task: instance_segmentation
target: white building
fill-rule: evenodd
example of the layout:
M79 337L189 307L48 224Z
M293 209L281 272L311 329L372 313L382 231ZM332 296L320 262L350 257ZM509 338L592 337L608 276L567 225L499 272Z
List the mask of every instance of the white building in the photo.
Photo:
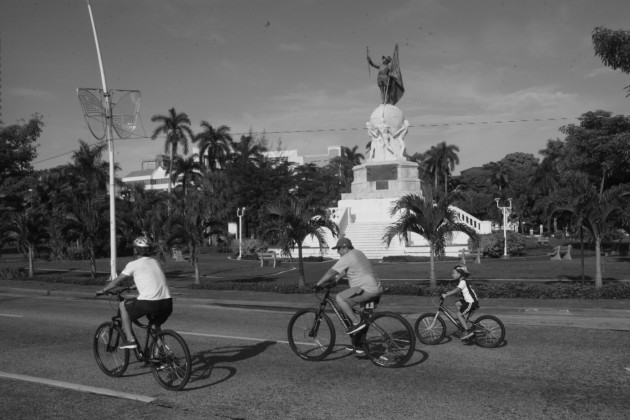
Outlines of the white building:
M141 170L133 171L121 179L125 184L132 185L143 185L146 190L168 190L169 178L163 165L163 161L161 156L158 156L154 159L141 161ZM173 188L180 183L171 184Z

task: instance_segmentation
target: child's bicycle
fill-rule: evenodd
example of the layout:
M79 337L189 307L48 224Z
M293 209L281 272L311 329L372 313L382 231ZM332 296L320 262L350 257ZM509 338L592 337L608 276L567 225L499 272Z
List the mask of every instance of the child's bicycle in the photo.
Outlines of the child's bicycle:
M440 313L458 328L460 335L465 329L461 324L456 314L444 305L444 299L440 295L439 300L439 304L435 313L426 313L421 315L416 321L414 327L418 339L424 344L432 345L440 343L446 335L446 324ZM505 337L505 328L503 324L497 317L490 315L483 315L473 320L469 319L474 312L474 310L467 315L466 320L471 324L474 335L471 339L477 345L488 348L496 347L502 343ZM435 303L435 296L432 301Z
M97 296L111 295L116 297L117 314L109 321L102 324L97 328L93 341L94 356L99 367L106 375L113 377L120 377L126 370L129 364L130 350L134 351L137 361L141 362L150 367L155 378L160 385L166 389L176 391L183 389L191 377L191 357L187 344L179 334L171 330L161 330L159 321L149 314L147 325L134 320L136 325L145 330L146 334L143 347L133 332L138 347L134 349L122 349L118 347L125 339L118 303L124 300L122 294L135 288L125 287L110 290L104 293L98 291Z
M387 367L400 367L411 358L415 349L415 337L411 325L400 315L390 312L374 312L379 299L361 304L359 309L354 311L366 322L367 327L351 336L354 347L362 347L370 360L378 366ZM330 295L331 288L336 285L333 281L320 288L322 295L315 291L319 302L318 308L298 310L291 319L288 326L288 340L292 349L297 355L305 360L318 361L322 360L331 353L335 344L336 334L334 326L331 320L325 312L329 304L346 331L353 324Z

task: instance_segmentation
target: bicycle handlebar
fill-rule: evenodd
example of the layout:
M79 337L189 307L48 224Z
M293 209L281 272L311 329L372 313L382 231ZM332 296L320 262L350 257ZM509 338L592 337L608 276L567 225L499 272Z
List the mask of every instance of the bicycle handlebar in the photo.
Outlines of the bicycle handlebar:
M102 291L98 291L96 292L96 296L114 295L119 296L123 293L128 291L135 290L138 288L134 285L132 286L122 287L118 288L118 287L104 292Z

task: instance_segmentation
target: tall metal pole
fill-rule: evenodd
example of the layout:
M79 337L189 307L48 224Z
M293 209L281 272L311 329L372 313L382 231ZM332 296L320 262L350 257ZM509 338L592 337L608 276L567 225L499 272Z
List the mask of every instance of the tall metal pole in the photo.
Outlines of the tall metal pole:
M116 259L117 255L116 244L115 200L115 194L114 149L112 131L112 110L109 92L107 88L106 80L95 24L89 0L87 0L87 4L94 36L99 64L105 103L106 117L106 136L108 144L109 156L109 191L110 213L110 275L112 280L117 277L116 266Z
M504 243L504 253L503 258L508 258L507 245L507 217L512 207L512 198L508 198L509 205L503 207L499 205L500 198L495 198L496 203L498 208L502 210L503 220Z
M239 219L239 254L238 259L241 260L242 258L242 219L244 215L245 211L245 207L241 207L243 208L237 208L237 216Z

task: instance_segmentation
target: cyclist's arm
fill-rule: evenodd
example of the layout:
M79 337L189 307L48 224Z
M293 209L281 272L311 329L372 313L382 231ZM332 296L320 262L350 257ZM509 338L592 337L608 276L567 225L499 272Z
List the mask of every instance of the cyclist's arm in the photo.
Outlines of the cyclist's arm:
M460 289L457 287L447 292L442 294L442 297L445 298L451 295L456 294L460 292Z
M320 286L334 279L337 279L337 277L340 273L331 268L326 271L326 272L316 284L316 286Z
M116 287L123 281L128 278L130 278L130 276L121 273L118 277L105 286L101 291L103 293L107 292L107 291Z

